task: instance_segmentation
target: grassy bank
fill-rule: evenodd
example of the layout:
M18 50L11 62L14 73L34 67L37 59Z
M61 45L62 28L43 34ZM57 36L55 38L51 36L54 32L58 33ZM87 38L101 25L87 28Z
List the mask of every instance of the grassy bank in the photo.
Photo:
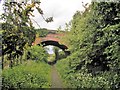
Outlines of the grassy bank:
M30 61L26 63L15 67L14 66L11 70L10 68L8 69L3 70L3 78L4 78L3 82L3 86L6 90L7 87L7 89L11 88L15 88L19 89L24 88L49 88L51 86L50 82L51 78L50 75L51 73L50 66L42 62L37 63L32 61Z

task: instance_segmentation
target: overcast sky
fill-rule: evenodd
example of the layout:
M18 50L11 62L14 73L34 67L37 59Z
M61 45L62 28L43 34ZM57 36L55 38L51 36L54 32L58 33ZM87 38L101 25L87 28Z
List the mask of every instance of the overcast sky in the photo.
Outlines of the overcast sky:
M86 3L90 3L92 1L90 0L40 0L41 2L41 7L44 13L44 15L47 19L47 17L51 17L52 16L54 21L50 23L46 23L42 18L41 16L37 11L36 9L34 12L35 17L32 17L35 21L33 21L35 27L38 28L40 27L34 22L36 21L40 26L42 28L54 29L58 29L59 26L61 26L63 30L64 26L65 28L65 23L68 23L72 18L72 17L77 10L81 11L85 9L82 7L82 3L83 1L86 5ZM0 12L1 14L2 5L1 7L2 3L1 5L2 1L0 4Z
M37 12L38 11L35 11L35 15L34 20L37 21L42 28L55 29L57 29L60 25L63 29L65 27L65 23L68 23L72 18L72 17L77 10L82 11L80 10L84 10L84 8L82 6L82 2L86 3L90 3L92 1L90 0L41 0L41 7L44 12L44 16L47 17L48 17L52 16L54 21L50 23L46 23L42 18ZM38 28L38 25L37 24L33 24L36 25L34 26Z
M0 15L1 15L3 11L2 12L2 7L3 1L0 0Z

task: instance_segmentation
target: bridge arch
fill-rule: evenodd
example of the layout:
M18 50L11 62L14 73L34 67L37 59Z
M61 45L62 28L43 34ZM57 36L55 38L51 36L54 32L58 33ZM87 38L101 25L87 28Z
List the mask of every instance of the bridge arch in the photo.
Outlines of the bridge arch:
M49 41L45 41L41 42L42 46L44 47L50 45L56 46L57 47L63 50L64 51L66 56L68 56L70 53L71 52L66 50L69 48L65 45L61 44L60 43L56 41L48 40ZM40 45L39 43L38 45Z

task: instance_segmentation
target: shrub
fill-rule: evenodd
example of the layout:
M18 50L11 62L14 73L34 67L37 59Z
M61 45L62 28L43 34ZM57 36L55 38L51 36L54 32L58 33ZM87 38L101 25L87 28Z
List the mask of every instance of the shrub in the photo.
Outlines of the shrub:
M16 89L27 88L49 88L50 86L50 68L47 64L43 63L38 63L31 61L28 62L28 63L14 67L11 69L7 69L3 70L2 77L3 75L3 89L18 88Z
M95 76L93 75L92 74L92 73L83 72L82 70L76 71L74 71L72 67L70 70L69 63L69 59L72 57L69 57L69 58L58 61L57 65L56 65L62 79L63 79L64 83L67 88L88 88L92 90L94 89L101 88L106 90L107 89L112 90L120 88L120 76L119 78L120 74L117 72L109 71L101 72Z
M41 61L47 61L47 58L48 56L46 52L42 46L37 45L35 46L31 46L28 50L30 53L30 57L32 60Z

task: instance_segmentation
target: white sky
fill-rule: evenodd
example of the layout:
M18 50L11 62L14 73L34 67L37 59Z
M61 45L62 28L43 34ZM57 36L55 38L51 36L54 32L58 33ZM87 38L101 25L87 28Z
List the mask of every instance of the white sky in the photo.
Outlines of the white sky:
M49 45L49 46L44 47L48 49L44 49L50 54L53 54L54 53L53 48L54 46Z
M48 49L44 49L50 54L53 54L54 52L53 48L55 47L51 45L47 46L44 47ZM62 51L62 49L59 49L59 51Z
M36 15L34 19L34 20L38 22L38 23L42 28L55 29L57 29L60 25L63 29L65 27L65 23L68 23L72 18L72 17L77 10L81 11L85 9L82 7L82 2L86 3L90 3L92 1L90 0L41 0L41 7L44 13L45 18L46 17L50 17L52 16L54 21L50 23L46 23L42 18L37 12L38 11L35 11L35 15ZM39 28L37 24L34 24L36 28Z
M51 17L52 16L54 21L50 23L46 23L42 18L41 16L37 11L36 9L34 12L35 17L32 17L40 26L42 28L54 29L58 29L59 25L60 26L63 28L61 29L65 28L65 23L68 23L72 18L72 17L77 10L81 11L85 9L82 7L82 3L83 1L86 5L86 3L90 3L92 1L90 0L40 0L41 2L41 7L44 13L44 15L47 19L47 17ZM2 4L3 0L2 1L0 4L0 15L2 11ZM38 28L40 27L34 22L33 22L35 27Z
M0 0L0 15L1 15L3 11L2 8L3 1Z

